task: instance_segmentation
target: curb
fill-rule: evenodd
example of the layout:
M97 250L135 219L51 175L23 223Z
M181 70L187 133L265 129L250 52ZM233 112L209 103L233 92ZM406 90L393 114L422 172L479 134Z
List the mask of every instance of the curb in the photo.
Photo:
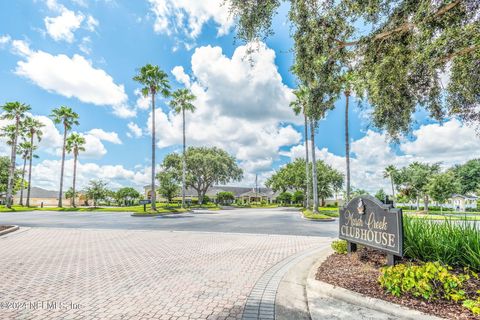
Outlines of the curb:
M188 213L192 213L192 211L186 211L184 212L174 212L156 213L147 214L139 213L133 213L129 216L136 217L154 217L159 216L176 215Z
M2 231L0 231L0 236L5 235L9 233L13 232L19 229L19 226L13 225L15 226L10 226L10 227Z
M393 316L400 319L417 320L441 320L442 318L431 315L396 304L379 299L371 297L323 282L315 279L316 272L318 268L328 256L324 256L320 260L316 262L310 270L307 278L306 291L307 298L311 319L316 320L317 318L312 315L313 297L318 296L322 296L331 298L345 302L350 304L380 312Z

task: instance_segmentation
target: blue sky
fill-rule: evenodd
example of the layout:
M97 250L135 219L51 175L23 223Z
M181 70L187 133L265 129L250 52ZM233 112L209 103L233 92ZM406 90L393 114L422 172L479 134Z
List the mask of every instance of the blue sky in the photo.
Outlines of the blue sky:
M283 5L273 24L275 35L258 45L254 67L244 60L245 45L235 41L235 31L227 9L221 6L222 0L153 0L131 1L109 0L21 0L19 1L0 1L0 103L17 100L31 105L33 114L46 123L46 136L38 152L40 156L34 168L35 184L53 190L58 185L59 134L46 117L52 108L64 105L72 107L80 116L80 126L74 129L88 137L87 152L80 156L79 183L84 185L92 178L107 179L113 189L127 184L139 188L148 181L150 150L149 105L138 94L139 85L132 80L137 68L147 63L157 64L168 73L173 88L188 86L197 96L197 112L187 118L188 143L195 145L217 145L234 154L245 171L243 185L252 186L256 173L263 180L282 164L302 155L304 139L302 121L290 112L288 105L292 98L291 89L295 87L295 79L289 71L292 61L290 30L286 18L288 7ZM387 185L380 172L386 164L404 165L414 160L434 162L440 160L449 165L478 155L479 143L472 130L453 119L442 125L429 121L420 111L415 131L410 138L395 146L389 144L384 134L369 128L367 112L352 107L350 127L353 157L353 182L355 186L372 191ZM341 171L344 166L344 97L336 103L336 108L321 122L316 135L319 157ZM171 114L165 100L159 99L157 114L158 157L160 162L165 154L178 150L181 137L179 117ZM465 137L463 143L450 152L455 137ZM6 155L9 149L0 140L0 151ZM69 177L70 160L67 164L67 186Z

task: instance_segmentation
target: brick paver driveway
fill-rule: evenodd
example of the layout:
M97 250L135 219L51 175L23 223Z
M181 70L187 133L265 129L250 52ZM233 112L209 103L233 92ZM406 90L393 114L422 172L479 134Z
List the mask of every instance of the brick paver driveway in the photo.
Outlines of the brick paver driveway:
M270 269L293 255L328 245L329 238L301 236L223 233L213 233L193 231L179 231L99 229L22 228L18 231L0 238L0 319L240 319L247 299L258 279Z

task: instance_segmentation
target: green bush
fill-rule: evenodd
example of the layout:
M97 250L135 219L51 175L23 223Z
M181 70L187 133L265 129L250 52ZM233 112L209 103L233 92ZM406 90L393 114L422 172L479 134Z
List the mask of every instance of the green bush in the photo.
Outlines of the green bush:
M467 267L476 271L480 271L480 234L479 227L475 222L457 221L451 221L447 220L441 222L422 219L416 219L406 215L403 217L404 227L404 255L410 258L427 262L430 261L437 261L444 265L449 265L462 268Z
M478 296L476 300L466 300L463 302L463 306L470 310L474 315L480 315L480 296ZM479 294L480 294L480 290L476 292Z
M347 252L347 241L343 240L337 240L332 242L331 246L334 251L339 254L346 254Z
M465 299L465 292L462 288L465 281L469 279L469 275L456 275L450 272L451 268L442 266L439 262L429 262L422 265L411 265L401 264L394 266L382 268L382 273L379 279L380 284L390 293L395 296L399 297L406 294L410 294L415 297L420 297L426 300L446 299L447 300L460 301Z

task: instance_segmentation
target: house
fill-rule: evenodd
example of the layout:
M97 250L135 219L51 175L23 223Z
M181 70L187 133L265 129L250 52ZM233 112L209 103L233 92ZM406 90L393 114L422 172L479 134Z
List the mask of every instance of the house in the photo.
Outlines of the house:
M47 190L42 188L36 187L31 187L30 196L30 206L58 206L58 198L59 192L57 191ZM13 204L19 204L21 192L19 190L14 197ZM28 190L24 188L23 193L23 204L25 204Z
M479 199L477 196L473 195L469 195L453 194L444 207L452 209L455 211L465 212L468 209L476 209L477 207L477 203Z

